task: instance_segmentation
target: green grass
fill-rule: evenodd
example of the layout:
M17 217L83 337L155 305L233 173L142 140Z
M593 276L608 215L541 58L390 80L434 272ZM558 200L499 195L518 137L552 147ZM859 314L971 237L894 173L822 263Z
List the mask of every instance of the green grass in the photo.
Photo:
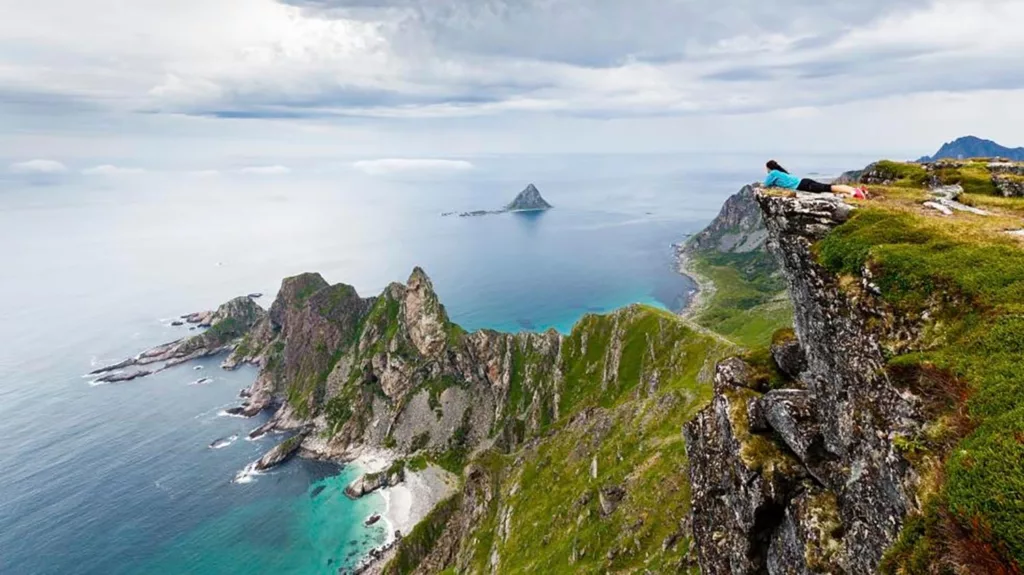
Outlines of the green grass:
M245 334L248 329L240 321L233 317L226 317L221 321L211 326L204 334L207 339L211 339L218 344L224 344Z
M935 169L935 174L941 184L946 185L958 184L962 186L965 192L972 194L997 195L998 191L993 182L992 176L985 163L970 163L959 167L939 167Z
M675 572L687 572L679 564L690 542L684 536L674 549L662 550L662 543L676 531L689 510L689 489L686 477L686 452L679 429L708 395L706 389L696 386L686 391L677 390L593 413L585 424L566 427L518 456L514 466L506 467L501 484L501 506L473 534L485 543L474 548L472 573L489 573L488 561L495 548L502 559L498 573L540 573ZM603 517L597 490L618 485L627 493L615 512ZM501 510L509 513L508 532L503 532L500 525ZM597 458L597 479L591 476L592 463Z
M928 181L928 173L920 164L896 162L885 160L879 162L875 165L875 169L879 172L884 179L892 180L896 186L902 186L920 188Z
M558 419L548 422L540 439L508 457L486 452L490 467L497 468L499 497L468 540L473 573L489 573L492 553L502 558L498 573L603 573L614 571L687 572L694 569L680 563L690 543L684 536L671 549L663 550L663 542L676 533L689 508L685 445L679 429L710 397L711 366L735 349L695 330L675 314L644 306L633 306L610 315L584 317L563 344L561 370L564 375ZM602 517L597 490L620 485L628 493L614 513ZM513 351L514 362L528 371L544 356L526 344ZM519 398L532 397L541 382L524 374ZM594 458L599 462L597 478L590 476ZM509 514L508 531L504 531L502 513ZM585 410L588 417L573 423L574 417Z
M926 311L935 319L920 344L922 351L912 356L892 359L890 368L912 364L941 369L966 383L972 393L966 403L968 422L966 435L950 449L924 441L913 443L913 449L946 458L944 468L935 472L946 479L930 496L936 498L923 518L909 522L899 553L890 554L886 564L906 570L922 562L936 561L945 545L936 539L942 533L921 526L938 523L938 515L948 511L970 538L988 544L1007 561L1024 565L1024 361L1024 251L1011 239L996 233L961 234L956 227L944 228L933 219L903 211L873 208L860 210L845 224L839 227L816 246L820 261L830 270L840 275L857 275L867 266L883 297L899 314L918 317Z
M696 272L712 281L715 287L712 297L694 319L700 324L746 347L755 347L765 345L776 330L792 324L792 306L785 294L785 282L777 272L777 267L770 254L763 252L732 254L713 252L706 252L696 255L693 264Z

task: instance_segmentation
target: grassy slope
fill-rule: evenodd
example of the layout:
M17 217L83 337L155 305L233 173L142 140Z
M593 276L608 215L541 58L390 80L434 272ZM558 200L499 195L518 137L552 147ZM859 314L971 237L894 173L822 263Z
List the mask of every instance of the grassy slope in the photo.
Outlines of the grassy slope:
M611 316L588 316L575 329L565 348L566 392L562 400L564 418L552 424L545 438L516 454L503 457L507 463L500 475L501 509L511 509L506 538L499 533L500 510L496 507L474 533L473 572L486 573L493 552L501 556L500 573L578 573L668 571L677 569L690 544L682 538L665 551L662 543L678 530L689 509L685 448L679 429L711 395L707 380L714 363L733 350L689 328L685 321L663 311L642 307L622 329L622 356L618 368L618 385L603 386L604 358L613 328ZM616 511L602 518L598 489L621 486L627 493ZM655 366L663 375L652 392L646 375ZM570 422L572 416L592 407L585 420ZM598 477L590 475L596 457Z
M785 293L785 282L776 272L776 267L769 253L759 252L733 254L709 251L697 254L691 263L693 271L711 280L715 286L715 290L706 306L697 313L694 319L698 324L721 334L744 347L753 348L766 345L776 330L792 325L792 305Z
M492 471L499 495L463 546L474 573L487 573L492 555L500 556L499 573L559 573L638 572L645 568L660 572L680 569L690 542L678 534L689 509L685 446L679 429L710 396L710 379L715 363L736 349L694 329L685 319L648 306L634 306L606 316L590 315L581 320L564 343L558 367L565 379L558 397L559 419L544 423L543 435L515 453L504 455L488 450L475 460ZM553 367L527 349L516 351L517 372L548 375ZM602 518L598 490L614 486L625 489L625 495L617 511ZM421 544L415 553L402 552L403 573L430 549ZM519 400L512 381L511 401L548 401L539 390L523 394ZM590 473L595 457L598 471L596 479ZM507 533L500 527L508 509ZM665 540L676 533L671 545L663 549Z
M1024 561L1024 361L1024 245L1001 231L1023 227L1024 200L1008 200L980 195L967 198L1001 213L989 218L960 214L948 219L918 207L925 194L908 180L894 187L877 189L886 199L868 204L816 246L822 264L838 274L855 276L867 265L884 298L898 313L918 317L926 311L935 319L916 353L890 358L889 370L895 380L911 387L930 402L932 421L918 437L899 438L908 456L923 475L921 498L926 502L923 515L910 518L896 547L888 555L883 571L894 573L952 572L958 565L993 572L1014 573Z

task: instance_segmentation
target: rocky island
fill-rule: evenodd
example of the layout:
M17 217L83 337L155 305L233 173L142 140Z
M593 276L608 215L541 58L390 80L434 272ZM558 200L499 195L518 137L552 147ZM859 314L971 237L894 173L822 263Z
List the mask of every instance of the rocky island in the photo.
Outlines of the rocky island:
M542 211L554 208L543 197L535 185L531 183L521 192L517 195L515 199L500 210L481 210L458 213L459 217L470 217L513 212L523 212ZM447 212L441 215L444 216L455 215L457 212Z

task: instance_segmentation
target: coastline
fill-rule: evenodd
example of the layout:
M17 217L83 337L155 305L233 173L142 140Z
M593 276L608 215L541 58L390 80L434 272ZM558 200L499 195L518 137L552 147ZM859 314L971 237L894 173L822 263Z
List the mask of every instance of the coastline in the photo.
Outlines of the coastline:
M678 312L681 317L691 319L707 308L715 291L714 282L709 278L699 273L695 268L692 257L688 255L686 248L686 242L675 244L677 272L693 280L696 285L695 289L685 307Z
M377 495L383 500L384 508L380 513L381 519L387 527L385 543L368 552L353 572L360 575L376 575L395 556L401 537L407 535L441 502L457 491L459 482L456 476L433 464L429 464L423 470L413 471L406 467L404 480L397 485L380 489L363 497ZM356 457L348 462L362 473L378 473L387 469L398 459L393 452L364 447Z

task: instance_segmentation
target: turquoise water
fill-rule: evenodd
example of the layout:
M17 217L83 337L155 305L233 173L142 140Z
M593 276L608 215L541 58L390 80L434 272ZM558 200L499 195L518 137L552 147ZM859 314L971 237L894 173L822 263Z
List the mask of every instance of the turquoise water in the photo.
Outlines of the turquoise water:
M140 575L163 573L247 574L254 572L254 565L258 565L259 572L287 575L301 575L319 573L336 573L340 567L354 565L369 549L386 542L386 524L383 520L367 528L361 519L381 510L382 498L375 494L353 502L344 495L344 487L359 475L355 469L346 468L337 475L314 482L303 496L286 495L261 499L254 503L231 510L224 514L201 524L172 542L148 564L136 570ZM273 525L271 529L252 529L265 524ZM224 546L225 540L231 540L231 545Z
M330 281L351 283L364 295L376 294L392 281L405 279L414 265L424 266L453 319L469 329L568 330L581 316L641 301L674 310L684 303L693 285L674 271L671 244L700 229L741 185L760 176L760 159L669 156L474 157L475 170L454 178L380 179L355 173L345 161L311 160L286 178L196 178L157 173L117 179L73 178L43 186L0 175L0 245L4 278L0 289L0 574L91 574L332 573L381 539L384 527L366 530L361 523L383 500L349 501L339 495L351 472L331 464L294 460L249 484L233 484L234 475L281 437L248 442L243 436L266 418L246 420L218 415L254 377L253 369L223 373L212 358L151 377L119 385L90 386L84 372L188 333L168 324L178 314L210 308L239 294L263 291L268 306L283 276L318 270ZM440 212L500 207L532 180L556 209L544 214L510 214L477 218L440 218ZM825 171L863 165L866 161L832 158L804 164ZM210 442L235 435L240 438L222 449L209 449ZM200 377L214 377L209 385L189 385Z

